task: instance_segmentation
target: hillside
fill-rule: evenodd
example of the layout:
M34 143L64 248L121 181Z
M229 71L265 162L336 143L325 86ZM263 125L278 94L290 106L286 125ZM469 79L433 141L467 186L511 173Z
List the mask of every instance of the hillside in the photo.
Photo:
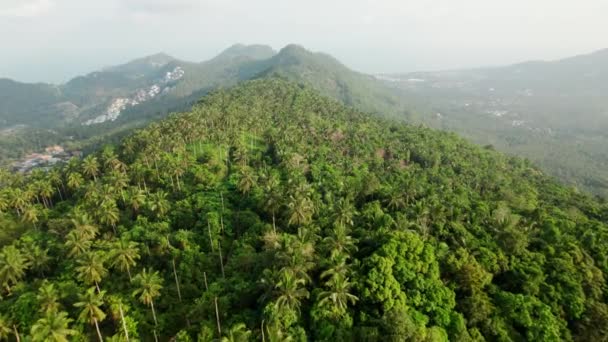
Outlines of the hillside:
M278 77L309 86L352 107L384 117L398 118L412 124L422 124L438 129L453 131L483 146L490 145L497 150L528 158L544 171L579 189L604 197L608 195L608 103L605 96L608 72L608 52L603 51L552 62L529 62L506 67L440 72L424 72L373 77L351 70L327 54L311 52L298 45L289 45L277 52L265 45L244 45L236 44L210 60L202 62L185 62L164 54L150 56L74 79L63 86L41 85L22 85L14 89L33 88L34 99L16 94L0 106L15 108L17 121L4 119L5 129L0 131L0 161L10 160L41 149L49 145L59 143L70 149L90 151L107 141L116 141L133 129L167 116L170 112L187 110L202 96L213 90L232 87L243 81L260 78Z
M254 80L207 96L189 112L176 115L138 131L117 146L110 146L49 173L35 172L28 176L3 174L0 201L2 227L0 259L0 332L44 342L52 332L76 341L103 338L140 340L212 341L224 336L226 341L495 341L599 341L608 338L607 273L608 206L562 187L523 160L472 145L454 134L382 120L353 110L306 87L276 79Z
M608 91L608 49L597 52L556 61L542 61L528 62L504 67L438 72L423 72L400 75L381 76L385 84L394 88L413 110L425 114L421 116L428 125L457 132L481 144L491 144L500 150L529 158L549 173L570 184L599 195L608 196L608 151L605 147L608 141L608 101L605 95Z

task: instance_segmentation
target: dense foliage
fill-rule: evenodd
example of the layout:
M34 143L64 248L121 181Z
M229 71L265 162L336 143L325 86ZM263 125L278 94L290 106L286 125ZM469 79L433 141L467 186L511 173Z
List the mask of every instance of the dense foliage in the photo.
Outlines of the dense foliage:
M608 311L604 274L608 272L608 206L558 185L525 161L477 147L452 134L381 120L349 109L306 88L275 79L251 82L209 95L189 113L180 114L136 132L118 147L109 146L80 160L73 159L61 169L26 176L2 174L0 257L0 338L28 337L33 341L110 340L259 341L448 341L599 341L608 338Z

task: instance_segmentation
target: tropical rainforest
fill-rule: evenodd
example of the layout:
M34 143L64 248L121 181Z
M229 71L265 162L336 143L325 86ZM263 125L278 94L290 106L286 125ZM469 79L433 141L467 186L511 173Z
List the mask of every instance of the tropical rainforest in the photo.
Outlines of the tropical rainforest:
M14 341L564 341L603 341L608 339L608 289L604 273L608 274L608 204L560 185L527 161L472 144L454 134L410 125L361 113L302 85L271 77L212 92L187 112L170 116L94 153L52 169L24 174L1 173L0 203L0 339Z

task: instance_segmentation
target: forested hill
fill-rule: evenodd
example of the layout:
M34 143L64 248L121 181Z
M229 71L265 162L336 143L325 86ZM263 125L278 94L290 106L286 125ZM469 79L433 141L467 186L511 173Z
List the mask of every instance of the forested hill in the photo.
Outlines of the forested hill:
M195 341L490 341L600 341L608 338L608 312L605 274L608 270L608 207L590 198L563 188L525 161L477 147L452 134L377 119L345 107L306 88L276 79L252 81L208 96L188 113L176 115L135 133L118 147L110 147L46 174L40 171L28 175L2 174L0 278L0 338L31 340L123 340Z

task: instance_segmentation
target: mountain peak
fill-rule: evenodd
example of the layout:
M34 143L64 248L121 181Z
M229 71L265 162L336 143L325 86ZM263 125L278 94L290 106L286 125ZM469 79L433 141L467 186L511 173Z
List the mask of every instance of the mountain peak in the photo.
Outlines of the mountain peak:
M248 57L254 59L266 59L272 57L277 53L270 46L258 44L247 45L238 43L231 46L219 54L216 58L225 58Z
M284 55L300 56L313 54L313 53L302 46L297 44L291 44L287 45L279 51L279 54Z

